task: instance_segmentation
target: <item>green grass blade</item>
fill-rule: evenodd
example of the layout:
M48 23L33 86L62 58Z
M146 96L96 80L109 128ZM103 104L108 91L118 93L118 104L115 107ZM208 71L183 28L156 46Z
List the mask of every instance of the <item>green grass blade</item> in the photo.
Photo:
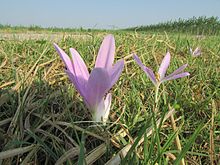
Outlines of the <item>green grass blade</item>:
M80 144L80 149L78 161L78 165L84 165L85 159L85 147L84 149L85 143L85 136L83 131Z
M183 157L185 156L187 152L190 148L196 139L197 136L202 129L203 127L203 125L199 125L199 126L195 131L188 141L185 145L185 147L183 149L177 157L174 163L174 165L178 165Z
M57 160L58 158L56 154L52 151L50 147L45 144L44 141L42 141L40 137L39 137L31 131L30 130L26 131L28 132L28 134L36 140L44 150L45 151L47 152L45 153L49 153L47 154L53 158L53 160Z

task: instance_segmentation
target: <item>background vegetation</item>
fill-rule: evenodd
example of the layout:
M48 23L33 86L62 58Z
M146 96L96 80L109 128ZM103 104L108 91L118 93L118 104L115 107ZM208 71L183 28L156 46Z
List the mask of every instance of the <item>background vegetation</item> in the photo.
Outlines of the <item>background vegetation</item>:
M187 19L183 19L173 20L166 22L153 25L143 26L138 27L134 27L126 29L127 30L146 31L161 32L163 31L175 33L186 33L196 35L219 35L220 33L220 21L218 17L192 17L194 18Z

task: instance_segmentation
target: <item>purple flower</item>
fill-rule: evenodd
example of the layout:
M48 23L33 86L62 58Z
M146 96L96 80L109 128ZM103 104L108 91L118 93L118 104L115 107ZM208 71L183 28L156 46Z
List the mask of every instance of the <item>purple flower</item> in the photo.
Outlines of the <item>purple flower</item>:
M87 107L91 112L93 117L93 120L98 122L103 121L105 124L108 118L111 104L111 93L107 93L110 89L116 82L119 78L124 66L124 60L120 60L115 64L113 65L114 60L115 48L115 41L113 35L107 35L104 39L99 50L94 69L89 73L87 67L78 52L74 49L70 47L70 52L72 56L71 60L68 55L60 48L55 43L54 46L58 53L65 64L66 68L66 72L70 79L73 84L83 98L85 103ZM104 100L105 94L106 98Z
M193 52L192 48L190 48L190 52L193 57L196 57L201 55L201 49L197 47Z
M160 84L166 81L175 79L184 77L190 75L188 72L183 72L183 71L187 66L187 64L184 65L180 67L172 73L170 75L166 76L165 76L168 66L169 68L170 62L170 53L168 52L162 61L162 62L159 68L158 73L154 74L154 72L149 68L144 65L143 64L138 56L136 55L133 56L135 61L137 62L137 63L142 69L150 79L156 87L159 87Z

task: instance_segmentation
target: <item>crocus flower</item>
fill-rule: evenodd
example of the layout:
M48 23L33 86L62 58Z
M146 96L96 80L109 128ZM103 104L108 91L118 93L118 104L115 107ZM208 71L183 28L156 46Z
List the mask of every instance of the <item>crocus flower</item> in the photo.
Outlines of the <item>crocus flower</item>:
M124 65L124 60L120 60L115 64L113 65L114 60L115 48L115 41L113 35L107 35L104 39L99 50L94 69L89 73L87 67L78 52L74 49L70 47L70 52L72 56L71 60L68 55L60 48L55 43L54 46L58 53L65 64L66 68L66 72L69 78L82 97L87 107L91 112L94 121L106 123L108 118L111 104L111 93L106 94L110 89L117 81L123 69Z
M197 57L197 56L201 55L201 49L197 47L193 52L192 48L190 48L190 52L193 57Z
M171 57L169 52L168 52L165 57L164 57L157 73L155 75L154 73L151 69L147 67L141 62L140 58L136 55L133 56L135 61L137 62L137 63L142 69L150 79L154 85L158 88L160 84L166 81L184 77L190 75L188 72L183 72L183 71L187 66L187 64L184 65L180 67L172 73L169 75L165 76L168 66L169 68L170 63L170 59Z

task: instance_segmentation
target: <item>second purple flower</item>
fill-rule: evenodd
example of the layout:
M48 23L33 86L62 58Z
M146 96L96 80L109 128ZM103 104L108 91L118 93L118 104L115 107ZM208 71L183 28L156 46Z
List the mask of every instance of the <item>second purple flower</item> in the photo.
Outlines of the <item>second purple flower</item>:
M134 55L134 59L137 63L142 69L150 79L155 86L158 87L159 87L160 84L166 81L176 79L191 75L187 72L183 72L183 71L187 66L187 64L184 65L180 67L172 73L169 75L165 76L167 70L170 64L170 59L171 57L169 52L168 51L165 57L164 57L157 73L155 75L154 73L151 69L147 67L141 62L140 58L136 55Z

